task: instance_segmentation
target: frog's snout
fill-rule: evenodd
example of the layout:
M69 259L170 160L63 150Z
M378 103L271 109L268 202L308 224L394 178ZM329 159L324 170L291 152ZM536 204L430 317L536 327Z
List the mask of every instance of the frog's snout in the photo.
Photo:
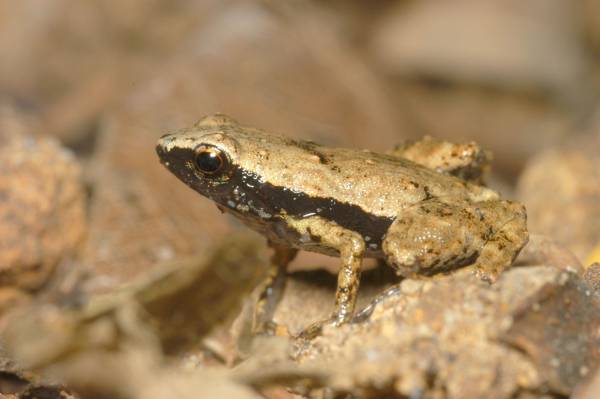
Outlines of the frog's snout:
M173 140L173 138L171 134L166 134L162 136L161 136L157 142L155 149L156 152L162 164L165 162L169 152L168 148L168 144Z
M173 134L163 134L159 139L157 143L157 147L160 146L164 147L175 139L175 135Z
M157 154L161 160L161 161L163 160L166 153L165 149L164 148L160 142L156 145L155 149Z
M158 155L162 158L162 156L167 154L169 145L174 139L175 138L173 134L165 134L161 136L157 142L156 147L156 151Z

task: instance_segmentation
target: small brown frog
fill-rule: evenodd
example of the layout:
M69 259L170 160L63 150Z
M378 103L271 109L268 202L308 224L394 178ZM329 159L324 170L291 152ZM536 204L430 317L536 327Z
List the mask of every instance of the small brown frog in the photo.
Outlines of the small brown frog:
M275 251L271 275L257 308L256 325L258 330L265 329L283 287L286 266L300 249L341 257L334 312L330 321L336 325L350 321L353 316L363 257L382 258L402 276L429 276L469 266L486 280L493 281L502 270L509 267L528 239L525 208L521 204L501 199L495 191L480 185L481 171L488 163L486 154L473 143L457 145L429 138L399 147L386 155L364 150L324 147L309 141L301 141L243 126L225 115L207 116L192 127L162 136L157 144L157 152L163 164L184 183L216 203L221 210L232 214L253 229L264 234Z

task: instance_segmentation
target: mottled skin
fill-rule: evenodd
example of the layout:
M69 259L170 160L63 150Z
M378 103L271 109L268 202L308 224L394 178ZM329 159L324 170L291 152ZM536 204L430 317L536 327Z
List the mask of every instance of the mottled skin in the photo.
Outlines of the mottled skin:
M493 281L502 270L509 266L528 239L525 208L520 204L500 199L496 192L468 181L480 182L482 168L487 165L487 156L473 144L456 145L430 139L397 148L388 155L361 150L323 147L311 142L299 141L242 126L230 118L219 114L204 118L191 128L163 136L157 146L157 152L163 164L180 179L196 191L216 202L221 210L231 213L250 227L265 235L274 249L273 270L257 310L257 329L265 328L276 301L270 293L277 293L283 285L285 269L298 250L307 250L340 257L342 265L338 278L335 308L331 321L337 325L352 319L360 275L361 260L365 257L383 258L403 276L431 275L464 267L473 268L482 278ZM218 175L208 175L200 170L196 160L198 152L207 146L217 149L226 162Z
M471 182L471 183L482 184L485 173L490 169L490 154L480 148L476 143L472 142L456 144L426 136L417 141L410 141L398 146L391 151L387 152L387 154L407 159L442 173L449 174Z

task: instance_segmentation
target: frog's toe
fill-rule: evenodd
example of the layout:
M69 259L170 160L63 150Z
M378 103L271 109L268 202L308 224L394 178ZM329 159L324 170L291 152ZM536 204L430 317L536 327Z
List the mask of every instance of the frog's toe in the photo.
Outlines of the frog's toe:
M496 282L504 267L494 267L488 266L484 267L480 265L476 265L475 275L481 279L481 280L491 284Z
M297 335L296 334L296 339L303 340L311 340L322 334L323 329L325 326L329 326L338 327L343 323L337 318L333 316L331 317L314 323L305 328Z

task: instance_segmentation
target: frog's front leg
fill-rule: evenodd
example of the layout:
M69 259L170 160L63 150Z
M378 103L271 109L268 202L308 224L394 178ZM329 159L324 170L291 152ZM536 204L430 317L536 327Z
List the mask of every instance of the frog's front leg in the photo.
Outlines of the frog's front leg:
M521 205L507 201L487 201L479 203L467 203L447 204L435 198L414 205L402 211L390 227L382 244L382 248L388 260L404 276L431 275L456 269L463 266L472 265L485 280L493 280L504 269L510 266L515 257L527 240L525 211Z
M274 250L267 276L263 283L259 298L256 304L254 313L253 332L257 334L280 335L277 327L273 321L273 316L277 305L280 301L285 288L287 268L288 264L294 259L298 251L290 247L269 242L269 246Z
M342 264L338 277L333 318L334 324L339 325L350 321L353 315L355 307L357 294L360 282L361 267L365 246L364 240L356 233L344 230L340 234L333 237L332 245L336 245L340 253L340 257Z
M316 216L307 218L289 220L289 225L305 238L310 239L313 244L338 251L342 265L338 275L334 312L329 320L325 321L338 326L351 320L353 315L360 281L362 258L365 251L365 241L358 233L345 229L334 222ZM321 326L323 321L312 326L308 330L313 331Z

